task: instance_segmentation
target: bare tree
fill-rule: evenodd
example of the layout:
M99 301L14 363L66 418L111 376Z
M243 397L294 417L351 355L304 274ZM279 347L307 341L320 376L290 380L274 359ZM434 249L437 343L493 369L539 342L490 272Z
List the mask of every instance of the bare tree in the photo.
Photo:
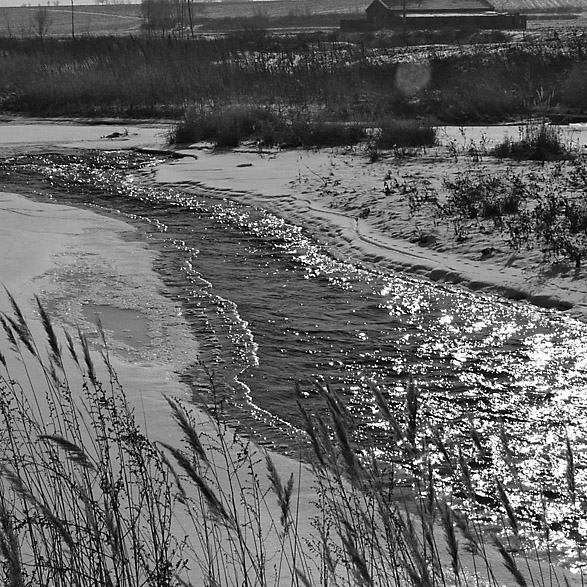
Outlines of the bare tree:
M10 38L14 37L13 36L11 24L8 14L8 10L4 12L4 17L6 25L7 36Z
M199 1L191 0L184 0L187 8L188 16L188 22L191 36L194 37L194 30L195 26L194 19L196 15L202 13L204 10L204 6L203 2Z
M44 6L38 5L37 9L33 13L31 19L31 25L36 35L41 39L45 38L52 24L52 19L48 9Z
M150 34L155 33L159 31L162 35L171 30L180 22L175 6L171 0L142 0L141 9L142 10L143 22L142 28Z

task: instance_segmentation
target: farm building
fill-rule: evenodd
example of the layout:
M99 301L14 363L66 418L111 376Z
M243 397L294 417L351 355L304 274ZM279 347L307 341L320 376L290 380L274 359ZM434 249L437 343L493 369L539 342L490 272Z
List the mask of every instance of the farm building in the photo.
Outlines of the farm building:
M526 28L526 15L503 13L498 13L487 0L374 0L366 9L366 20L342 21L341 26L344 30L370 30L389 29L393 30L492 29L522 30Z

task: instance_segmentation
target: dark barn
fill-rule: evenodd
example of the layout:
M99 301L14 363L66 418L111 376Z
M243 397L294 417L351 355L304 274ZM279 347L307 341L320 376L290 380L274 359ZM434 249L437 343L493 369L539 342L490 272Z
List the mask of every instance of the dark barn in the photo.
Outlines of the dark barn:
M435 30L448 29L471 30L487 29L522 30L526 28L526 15L497 12L487 0L404 0L374 0L366 9L366 20L342 21L340 26L344 30Z

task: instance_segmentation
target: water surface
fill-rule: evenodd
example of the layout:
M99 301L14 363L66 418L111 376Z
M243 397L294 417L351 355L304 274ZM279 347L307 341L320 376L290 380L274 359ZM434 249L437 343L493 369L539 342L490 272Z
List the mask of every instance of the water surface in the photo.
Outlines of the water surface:
M527 495L511 495L516 507L528 509L528 518L544 509L544 496L548 496L548 513L562 549L569 537L581 542L587 534L582 508L569 505L567 438L574 451L574 472L581 500L585 500L587 325L564 314L398 273L376 271L337 260L302 229L266 211L229 200L170 188L160 189L149 186L148 171L157 161L146 156L121 152L74 155L51 154L9 158L0 163L0 187L103 210L118 210L141 229L147 242L159 252L156 267L201 344L201 358L180 374L206 404L220 400L230 420L251 430L257 439L285 450L294 446L301 426L298 400L311 412L322 412L324 405L315 383L328 384L344 399L356 421L355 439L360 447L390 461L401 457L373 399L372 386L381 388L401 424L405 422L405 402L408 377L414 377L421 392L418 417L433 424L446 443L461 447L473 463L477 450L470 438L471 426L478 430L490 457L474 470L475 480L490 497L492 476L497 470L511 480L517 474L536 503L529 505ZM507 471L502 438L507 437L516 472ZM143 321L144 315L124 316L129 319Z

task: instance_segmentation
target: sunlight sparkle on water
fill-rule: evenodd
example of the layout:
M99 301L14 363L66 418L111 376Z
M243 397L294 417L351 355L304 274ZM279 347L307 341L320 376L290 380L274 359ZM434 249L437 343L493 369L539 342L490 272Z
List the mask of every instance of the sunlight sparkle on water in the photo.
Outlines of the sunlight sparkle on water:
M536 367L541 368L545 367L553 358L555 349L553 344L551 341L549 336L539 334L528 340L530 348L528 352L528 356L530 360Z
M533 499L525 499L514 487L508 487L510 500L529 521L538 517L545 502L555 545L570 551L574 548L568 536L586 536L587 522L574 518L568 493L565 439L569 437L578 465L575 472L579 498L587 501L585 455L587 432L587 328L570 317L492 296L476 294L448 284L431 283L419 277L373 271L335 259L298 227L263 210L190 193L180 187L154 187L147 173L143 180L127 172L147 163L128 154L106 157L102 163L91 153L88 160L54 155L28 160L27 181L32 173L49 175L52 192L77 203L82 195L94 205L120 208L128 217L149 223L148 238L164 246L167 276L193 306L185 314L221 366L220 375L230 386L249 375L246 406L266 418L269 409L280 424L272 431L281 439L283 423L297 407L290 399L288 377L331 378L356 418L359 444L384 460L388 451L385 421L375 408L371 394L373 384L381 389L403 419L408 374L418 379L421 412L449 442L459 442L464 456L476 462L477 452L468 435L471 417L490 450L476 477L483 495L492 495L491 477L495 473L512 482L514 469ZM501 438L502 429L514 457L506 464ZM227 264L217 262L221 252ZM243 391L236 385L236 398ZM7 165L11 171L18 162Z

